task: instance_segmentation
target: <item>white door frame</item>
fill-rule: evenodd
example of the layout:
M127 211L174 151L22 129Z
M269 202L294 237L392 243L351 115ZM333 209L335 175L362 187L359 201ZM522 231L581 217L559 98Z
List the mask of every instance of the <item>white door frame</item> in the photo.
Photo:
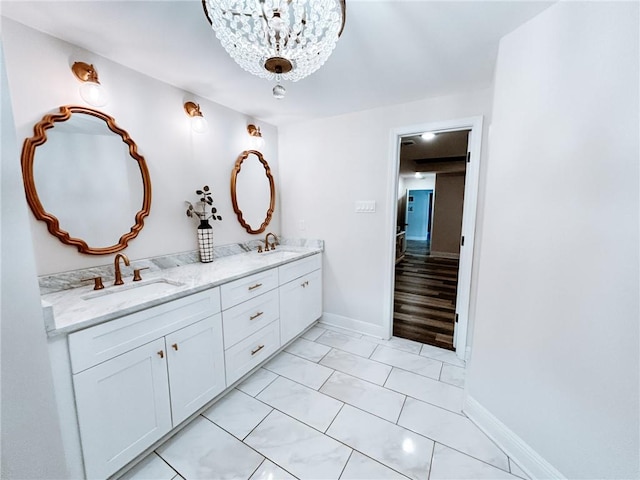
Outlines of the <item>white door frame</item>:
M397 213L397 208L393 208L397 203L401 137L420 134L426 131L439 132L465 130L470 129L468 148L471 160L467 165L465 180L462 227L462 234L465 243L460 249L460 257L456 309L458 321L454 329L454 346L458 357L465 360L469 319L469 309L476 217L482 137L483 117L479 116L454 120L434 122L396 128L391 131L390 142L389 178L394 180L389 183L389 197L390 213L386 230L388 234L387 263L389 274L385 291L389 293L385 298L385 308L388 313L385 317L386 323L383 327L388 333L388 339L393 335L393 306L395 275L395 244Z

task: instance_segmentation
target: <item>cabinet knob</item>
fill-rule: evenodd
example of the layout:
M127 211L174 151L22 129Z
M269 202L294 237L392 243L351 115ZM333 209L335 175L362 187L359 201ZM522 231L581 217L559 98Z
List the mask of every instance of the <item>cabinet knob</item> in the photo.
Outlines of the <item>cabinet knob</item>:
M176 351L178 351L178 345L179 344L175 343L173 345L172 343L172 348Z
M256 349L251 351L251 355L253 356L265 347L264 343L263 345L258 346Z
M158 354L160 358L164 358L164 351L162 350L158 351L157 354Z

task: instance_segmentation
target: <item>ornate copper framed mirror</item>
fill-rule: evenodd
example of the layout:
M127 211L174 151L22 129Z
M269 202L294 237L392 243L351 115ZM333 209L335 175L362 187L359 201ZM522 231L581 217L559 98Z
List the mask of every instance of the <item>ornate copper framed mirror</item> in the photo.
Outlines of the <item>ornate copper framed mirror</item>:
M271 220L275 207L275 184L269 165L260 152L256 150L248 150L241 153L236 162L231 177L231 195L233 208L241 225L249 233L254 234L263 233Z
M48 231L63 243L77 248L80 253L95 255L110 254L123 250L144 226L144 218L149 215L151 203L151 182L145 159L138 153L136 144L125 130L117 126L115 119L100 111L80 106L61 106L59 112L46 115L34 127L34 136L24 140L21 159L24 185L28 203L36 218L46 223Z

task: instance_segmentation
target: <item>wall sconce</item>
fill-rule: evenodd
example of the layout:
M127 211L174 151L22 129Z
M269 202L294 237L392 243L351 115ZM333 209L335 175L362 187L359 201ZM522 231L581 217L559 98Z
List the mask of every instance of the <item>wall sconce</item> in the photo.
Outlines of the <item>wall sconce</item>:
M247 130L250 136L250 147L254 150L258 150L264 147L265 142L260 130L260 128L252 124L247 126Z
M108 99L105 89L101 85L99 81L97 72L93 65L82 62L75 62L71 68L72 71L78 80L82 82L79 88L79 93L84 101L93 106L99 107L103 106L107 103Z
M184 105L185 112L191 117L191 127L194 132L199 133L205 133L208 129L208 124L201 111L199 104L192 102L186 102Z

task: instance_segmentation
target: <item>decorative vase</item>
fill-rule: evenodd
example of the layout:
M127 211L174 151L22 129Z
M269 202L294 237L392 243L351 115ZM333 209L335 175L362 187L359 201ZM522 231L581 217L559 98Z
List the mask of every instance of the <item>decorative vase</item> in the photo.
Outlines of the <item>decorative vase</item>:
M199 252L200 254L201 262L206 263L212 262L214 258L213 253L213 228L206 219L204 220L200 220L200 224L197 229L198 235Z

